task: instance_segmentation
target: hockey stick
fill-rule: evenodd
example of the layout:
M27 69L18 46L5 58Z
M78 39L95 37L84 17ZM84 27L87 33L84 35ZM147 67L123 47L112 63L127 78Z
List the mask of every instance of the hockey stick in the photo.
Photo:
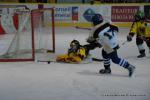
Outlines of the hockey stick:
M101 62L105 60L102 59L92 58L93 61Z
M46 60L37 60L37 62L45 62L49 64L52 62L56 62L58 61Z
M87 28L83 27L75 26L76 29L80 29L87 30L91 30L91 28Z
M83 62L79 63L75 62L64 62L52 60L37 60L37 62L44 62L50 64L51 62L58 63L71 64L87 64L91 62Z
M124 45L129 41L125 41L121 44Z
M45 62L49 64L52 62L56 62L58 61L52 60L37 60L37 62ZM92 58L92 61L101 62L105 60L102 59ZM80 64L86 64L90 62L88 62L83 62ZM71 63L74 64L79 64L77 63ZM60 62L58 62L58 63L59 63ZM62 63L63 63L63 62L62 61ZM64 63L65 63L65 62L64 61Z

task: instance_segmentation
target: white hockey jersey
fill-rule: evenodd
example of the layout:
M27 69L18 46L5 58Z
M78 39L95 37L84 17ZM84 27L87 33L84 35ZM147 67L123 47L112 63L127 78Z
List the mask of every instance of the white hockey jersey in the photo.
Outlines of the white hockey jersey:
M114 47L115 49L118 45L119 44L117 38L118 27L115 26L108 23L104 23L103 25L97 25L99 26L95 28L92 34L93 34L93 38L96 38L97 42L101 44L102 45L104 50L108 53L110 53L114 51Z
M110 31L110 27L106 27L105 29L100 32L99 33L98 38L98 42L102 45L104 50L108 53L109 53L113 52L115 47L119 46L118 45L117 34L116 36L117 31ZM108 35L110 36L108 38L107 34ZM107 35L105 35L106 33Z

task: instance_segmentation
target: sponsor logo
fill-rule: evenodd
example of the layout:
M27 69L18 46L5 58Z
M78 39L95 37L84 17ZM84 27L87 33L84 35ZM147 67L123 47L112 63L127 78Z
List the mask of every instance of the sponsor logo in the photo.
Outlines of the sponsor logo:
M92 16L96 13L91 9L90 8L88 9L83 13L83 17L89 22L93 21L92 20Z
M74 21L78 21L78 7L72 7L72 20Z

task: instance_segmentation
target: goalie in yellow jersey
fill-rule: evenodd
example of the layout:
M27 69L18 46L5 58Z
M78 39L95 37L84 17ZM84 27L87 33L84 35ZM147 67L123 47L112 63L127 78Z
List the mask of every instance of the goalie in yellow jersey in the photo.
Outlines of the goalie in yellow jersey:
M145 52L144 43L144 41L149 49L149 53L150 51L150 31L149 33L150 29L150 23L147 22L145 16L144 12L140 11L137 11L137 12L134 17L135 19L135 20L132 25L129 33L127 36L127 41L130 41L128 42L132 41L133 36L136 35L136 44L138 48L140 55L136 56L139 58L145 57L146 56Z
M80 63L87 57L86 54L86 48L81 45L80 45L79 41L75 40L73 40L72 42L71 40L70 47L68 50L68 54L61 55L57 56L56 61L60 62L71 63Z

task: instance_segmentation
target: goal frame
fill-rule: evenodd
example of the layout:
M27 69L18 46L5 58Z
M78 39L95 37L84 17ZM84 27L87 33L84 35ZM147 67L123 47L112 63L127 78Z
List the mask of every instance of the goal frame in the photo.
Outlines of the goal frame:
M30 14L31 16L31 36L32 40L30 41L32 41L31 46L32 44L32 52L31 50L32 54L32 57L30 58L0 58L0 62L16 62L31 61L35 61L35 57L36 53L35 48L35 36L34 25L33 14L36 12L46 10L50 10L51 12L51 16L52 20L51 18L52 23L51 21L52 26L51 24L52 28L52 32L51 30L52 38L51 36L52 40L52 49L51 50L47 50L47 53L54 53L55 51L55 28L54 13L54 8L43 8L41 9L35 9L31 10Z

